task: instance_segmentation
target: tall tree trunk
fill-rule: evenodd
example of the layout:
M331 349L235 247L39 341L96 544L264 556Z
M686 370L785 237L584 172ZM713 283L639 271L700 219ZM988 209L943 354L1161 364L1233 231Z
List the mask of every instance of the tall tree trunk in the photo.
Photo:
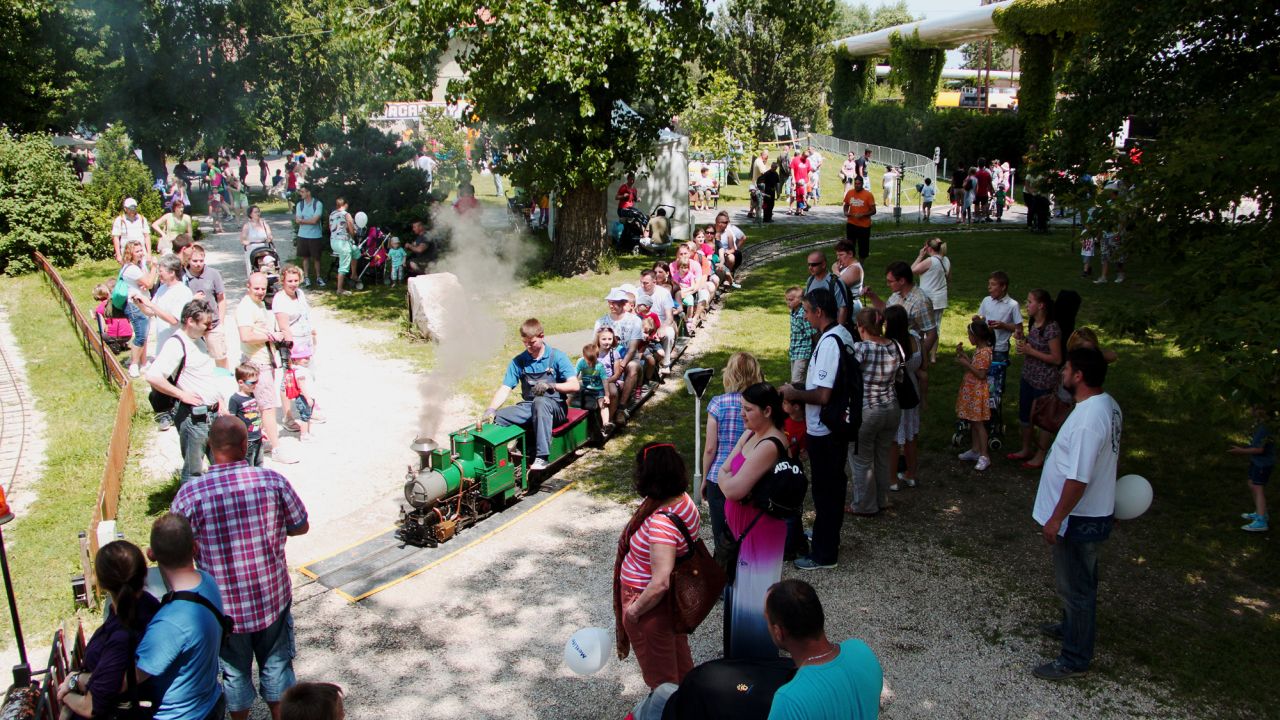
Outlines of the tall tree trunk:
M596 269L606 246L606 231L604 221L604 191L587 186L581 186L565 192L558 217L551 261L553 270L563 276L570 276Z
M165 153L159 149L157 144L142 142L138 142L138 148L142 150L144 165L151 171L153 178L163 180L167 183L168 179L168 174Z

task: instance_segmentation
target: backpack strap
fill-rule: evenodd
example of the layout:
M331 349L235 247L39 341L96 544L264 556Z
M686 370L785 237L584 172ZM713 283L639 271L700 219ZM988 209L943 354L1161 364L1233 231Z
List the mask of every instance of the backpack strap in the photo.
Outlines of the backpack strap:
M171 591L164 596L161 606L167 605L174 601L184 601L196 603L206 608L214 615L222 629L224 639L233 633L234 621L217 608L208 598L194 591L183 590L181 591Z

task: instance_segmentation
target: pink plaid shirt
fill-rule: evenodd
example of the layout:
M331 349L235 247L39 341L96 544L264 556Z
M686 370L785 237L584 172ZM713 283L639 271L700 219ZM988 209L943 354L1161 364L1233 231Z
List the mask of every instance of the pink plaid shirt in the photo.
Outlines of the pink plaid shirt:
M291 582L285 555L286 533L307 523L307 510L287 479L275 471L248 466L244 461L211 466L206 474L182 486L173 501L171 511L189 518L198 544L197 564L215 578L222 593L225 611L234 621L236 634L263 631L276 620L291 601Z

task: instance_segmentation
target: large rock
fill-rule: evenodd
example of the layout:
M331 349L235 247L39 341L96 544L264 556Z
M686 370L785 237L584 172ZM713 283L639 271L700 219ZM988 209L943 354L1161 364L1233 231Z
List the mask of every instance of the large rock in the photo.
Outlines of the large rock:
M408 280L407 289L413 322L419 331L426 337L440 342L450 337L450 333L454 332L461 336L466 332L467 303L463 288L457 277L451 273L444 272L416 276Z

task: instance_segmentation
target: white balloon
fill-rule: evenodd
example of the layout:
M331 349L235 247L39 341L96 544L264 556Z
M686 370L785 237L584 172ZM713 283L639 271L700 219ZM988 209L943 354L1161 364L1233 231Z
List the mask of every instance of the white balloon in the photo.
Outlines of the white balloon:
M608 661L611 648L611 637L609 632L602 628L584 628L574 633L566 644L564 651L565 664L578 675L590 675L599 671Z
M354 217L356 226L360 229L364 229L367 225L368 221L368 217L366 213L362 211L358 211Z
M1127 520L1134 519L1142 515L1151 505L1153 498L1153 490L1151 484L1144 478L1135 474L1129 474L1118 479L1116 483L1115 500L1115 518L1121 520Z

